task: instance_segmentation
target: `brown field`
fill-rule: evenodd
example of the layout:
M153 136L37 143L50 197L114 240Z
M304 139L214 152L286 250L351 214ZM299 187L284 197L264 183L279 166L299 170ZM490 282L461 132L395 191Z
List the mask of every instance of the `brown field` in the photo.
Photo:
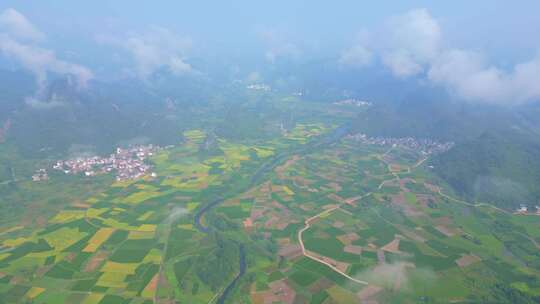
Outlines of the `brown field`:
M463 268L468 266L474 263L481 261L481 260L482 259L475 255L466 255L456 260L456 264L460 267Z
M349 264L344 262L337 261L333 259L319 254L311 251L307 251L308 254L318 259L331 265L341 271L345 273L346 273L347 270L349 266Z
M340 221L337 221L333 223L332 226L336 228L343 228L345 225L346 224Z
M440 188L438 186L428 183L424 183L424 186L431 191L436 193L439 192Z
M144 289L142 293L143 296L152 297L155 295L155 292L157 288L159 279L159 274L155 274L154 276L148 284Z
M283 280L279 280L281 281L276 281L269 284L270 290L262 292L252 293L251 295L253 303L269 304L276 303L293 304L296 297L296 292Z
M350 245L346 245L344 248L344 252L360 255L362 252L362 247L360 246Z
M87 264L85 268L86 273L87 272L91 272L97 269L106 258L107 258L108 254L107 252L103 251L96 253L90 260Z
M245 229L253 227L253 220L250 218L246 218L243 222L244 228L247 228Z
M279 179L285 179L287 178L284 174L288 168L294 164L294 163L300 159L301 158L297 155L294 155L294 156L282 165L275 168L275 171Z
M322 278L320 279L311 285L310 284L309 291L312 293L316 293L320 291L320 290L324 290L330 288L333 284L334 283L325 278Z
M288 259L294 259L302 255L302 249L300 245L292 244L283 247L279 250L278 254Z
M342 188L338 183L332 182L327 185L333 190L337 192L341 191L342 189Z
M72 206L77 208L86 209L87 209L91 207L92 206L86 203L78 202L76 202L71 205Z
M420 216L424 214L424 213L420 211L415 207L410 204L408 204L405 198L404 192L400 192L399 194L391 196L391 200L392 204L398 205L403 211L406 215L411 217Z
M83 250L83 252L95 252L99 247L103 243L107 240L114 231L114 229L112 228L100 228L92 237L88 242L88 244Z
M341 204L344 203L346 203L345 199L336 194L332 193L327 196L328 198L337 202Z
M337 236L336 238L345 245L349 245L354 241L358 240L359 238L358 234L354 233L348 233L348 234Z
M443 234L449 237L451 237L455 235L460 233L461 231L460 229L452 228L442 225L438 225L434 227Z
M383 288L375 285L369 284L371 285L369 285L365 287L357 293L357 297L360 299L360 303L363 303L369 300L375 296L381 291L383 290Z
M398 164L390 164L389 168L390 170L390 171L394 172L398 172L402 170L402 167Z
M385 251L393 253L399 253L399 247L400 239L396 238L381 248L384 252Z

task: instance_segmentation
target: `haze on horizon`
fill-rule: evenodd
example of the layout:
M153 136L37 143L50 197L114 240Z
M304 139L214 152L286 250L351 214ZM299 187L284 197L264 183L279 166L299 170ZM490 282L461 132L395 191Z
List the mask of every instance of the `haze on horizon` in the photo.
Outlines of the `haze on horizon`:
M226 70L240 79L253 78L282 63L301 64L322 61L337 68L361 75L371 68L383 70L399 81L414 80L446 89L456 97L467 100L503 104L513 104L529 102L540 98L540 89L533 80L540 78L540 42L536 37L540 24L537 14L540 4L534 1L522 1L519 5L501 1L457 1L434 4L426 1L368 4L346 1L338 5L319 1L299 1L292 3L281 1L254 4L247 1L186 3L169 1L160 5L145 3L135 5L127 1L101 1L89 3L76 3L69 1L49 1L45 3L33 3L7 0L0 4L0 67L14 70L23 69L34 74L39 88L45 85L48 73L76 76L80 88L92 79L102 81L126 78L146 79L159 70L167 70L174 74L191 77L210 76L212 70Z

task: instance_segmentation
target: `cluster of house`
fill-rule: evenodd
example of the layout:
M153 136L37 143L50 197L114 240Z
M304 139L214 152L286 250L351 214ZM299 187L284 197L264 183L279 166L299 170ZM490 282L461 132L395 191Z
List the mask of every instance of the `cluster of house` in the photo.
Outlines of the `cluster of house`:
M264 84L251 84L246 87L247 89L263 91L270 91L271 89L272 88L268 85Z
M535 206L534 208L526 205L527 204L520 204L519 209L518 207L515 211L515 214L535 214L540 215L540 206Z
M133 146L125 149L117 147L116 152L106 157L95 156L91 157L80 157L64 161L62 160L53 165L53 169L61 171L67 174L83 174L86 176L93 176L105 173L115 172L117 181L136 179L149 174L155 178L156 174L150 172L153 167L145 162L146 158L153 155L162 148L152 145L147 145L143 146Z
M358 134L350 135L347 137L362 143L367 144L386 146L391 146L410 149L414 150L426 155L431 154L442 153L447 151L453 147L454 143L452 142L443 142L443 143L430 139L418 139L410 137L397 138L387 137L370 137L365 134L359 133Z
M370 102L361 100L353 99L347 99L343 100L337 101L332 104L337 105L351 105L359 107L367 107L372 105Z
M49 179L48 172L47 174L47 170L42 168L43 169L38 169L32 177L32 181L45 181Z

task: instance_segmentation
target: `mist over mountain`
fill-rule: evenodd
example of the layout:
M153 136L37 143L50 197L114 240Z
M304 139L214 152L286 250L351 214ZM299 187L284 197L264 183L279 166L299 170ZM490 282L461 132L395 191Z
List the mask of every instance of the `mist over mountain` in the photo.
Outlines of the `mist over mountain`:
M439 2L286 1L256 2L246 0L143 3L124 0L84 2L57 0L36 2L4 0L0 4L0 303L202 303L319 303L540 303L540 80L539 1L527 0L518 3L488 0Z

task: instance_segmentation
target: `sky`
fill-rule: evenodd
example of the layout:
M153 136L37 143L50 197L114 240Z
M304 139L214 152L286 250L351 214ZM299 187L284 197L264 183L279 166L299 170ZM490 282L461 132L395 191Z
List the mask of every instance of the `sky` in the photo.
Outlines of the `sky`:
M147 78L160 68L166 68L176 74L197 73L191 62L196 58L210 58L233 62L249 58L271 65L283 60L305 62L322 58L334 61L336 65L360 71L365 67L376 66L389 70L395 78L419 77L435 85L443 86L458 96L475 101L523 103L540 97L540 90L530 79L540 75L540 17L540 2L532 0L515 2L495 0L456 1L282 1L181 1L137 2L124 0L110 1L81 1L53 0L45 1L3 0L0 4L0 61L5 65L26 69L35 75L38 85L46 85L48 73L73 74L82 88L90 80L115 75Z

